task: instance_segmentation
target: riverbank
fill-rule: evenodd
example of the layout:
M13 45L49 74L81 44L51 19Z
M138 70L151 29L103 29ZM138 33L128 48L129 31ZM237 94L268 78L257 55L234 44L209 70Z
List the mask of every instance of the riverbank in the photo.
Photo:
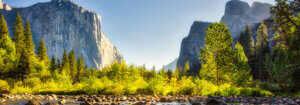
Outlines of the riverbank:
M144 95L54 95L56 94L48 95L35 95L27 94L19 95L5 94L1 94L0 104L4 104L8 105L13 104L20 104L22 105L28 103L28 105L40 105L38 104L52 105L63 104L68 105L72 104L73 105L90 105L118 104L127 104L144 105L167 104L189 104L196 105L213 103L222 104L290 104L294 105L296 104L300 104L300 98L286 97L220 97L204 97L200 96L180 95L172 96Z

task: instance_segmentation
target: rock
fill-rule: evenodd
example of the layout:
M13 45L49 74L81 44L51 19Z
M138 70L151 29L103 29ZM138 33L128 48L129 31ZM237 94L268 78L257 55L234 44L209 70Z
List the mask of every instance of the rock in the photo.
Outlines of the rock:
M273 5L265 3L254 2L251 7L250 7L248 3L242 1L236 0L232 0L226 3L224 16L221 18L221 22L225 23L229 30L233 38L234 39L239 37L241 31L245 29L246 24L252 25L250 24L258 23L270 17L271 16L269 8L270 7Z
M122 96L120 100L122 101L126 101L127 99L127 97L126 96Z
M145 103L143 102L137 102L132 105L145 105Z
M41 105L43 103L41 103L37 100L30 100L26 103L24 104L27 105Z
M60 100L59 99L58 104L63 105L65 104L65 100Z
M220 105L221 103L221 102L215 99L211 99L207 101L206 104L207 105Z
M86 101L88 99L85 97L80 97L76 100L79 101Z
M102 102L102 99L98 97L94 98L96 102Z
M198 52L200 52L200 47L204 47L206 34L205 31L211 23L209 22L207 22L195 21L192 25L189 33L188 36L183 39L181 43L181 47L179 57L177 62L177 66L178 68L182 68L184 67L186 62L189 61L189 65L192 72L197 72L200 68L200 61L199 57Z
M169 98L165 97L161 97L159 101L160 102L172 102Z
M107 37L102 30L101 21L101 16L96 13L86 9L73 2L70 0L52 0L49 2L38 3L28 7L14 7L10 9L1 8L3 3L0 3L0 14L4 13L7 22L9 27L13 27L15 19L16 13L20 13L24 21L27 20L31 23L31 29L33 36L33 40L36 45L42 37L43 37L47 51L47 55L50 56L54 55L61 58L65 49L69 52L73 49L77 57L82 56L85 64L90 68L100 69L106 65L123 59L122 55L119 51L111 42ZM11 33L13 28L9 28Z
M57 103L53 102L49 102L44 105L60 105Z

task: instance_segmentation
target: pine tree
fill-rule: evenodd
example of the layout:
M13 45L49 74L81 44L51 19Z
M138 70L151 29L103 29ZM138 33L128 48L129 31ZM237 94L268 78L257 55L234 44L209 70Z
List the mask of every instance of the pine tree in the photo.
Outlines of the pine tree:
M248 64L248 59L245 54L244 51L243 47L242 47L238 42L235 46L234 56L233 59L235 67L231 77L233 81L234 84L241 86L246 85L244 84L251 80L250 71L250 66Z
M59 58L57 58L56 64L56 68L59 69L61 68L61 63Z
M70 64L69 62L70 66L70 75L73 80L77 79L76 78L77 71L76 67L77 65L76 64L76 60L74 51L73 48L69 54L69 60Z
M259 27L259 28L256 33L257 34L256 51L255 50L256 54L256 58L257 62L256 66L258 73L258 77L260 80L264 80L266 79L264 74L267 74L264 71L264 64L266 56L269 56L269 51L270 53L268 43L269 42L268 35L268 31L266 26L263 21L260 26Z
M33 69L33 65L32 63L35 59L35 46L33 42L32 36L31 29L29 22L30 21L27 21L25 27L24 33L25 39L24 41L25 45L25 53L21 53L26 55L23 55L27 57L25 58L28 58L29 69L31 70Z
M57 68L57 64L56 60L55 55L52 55L51 61L50 64L50 68L51 72L54 72Z
M80 81L84 75L83 76L84 72L84 65L83 58L81 55L78 59L77 64L77 81Z
M46 47L44 43L44 41L42 37L39 42L39 44L37 48L38 50L37 55L40 61L43 61L48 59Z
M27 54L30 58L30 59L34 59L33 58L35 55L34 51L35 53L35 47L32 37L32 35L29 21L26 22L24 33L25 39L26 40L24 40L26 52Z
M68 54L66 50L64 50L64 52L62 60L62 68L61 66L62 70L61 69L63 75L63 73L64 73L68 75L70 75L70 68Z
M3 14L1 14L0 23L0 76L1 76L0 78L4 79L6 77L11 76L8 74L14 67L14 62L16 59L15 54L16 56L15 48L15 44L14 44L9 36L9 33L6 21L5 20Z
M247 24L245 28L244 33L243 31L239 38L239 43L243 46L244 50L245 53L248 58L252 57L254 54L254 42L253 38L251 34L251 30L248 24Z
M24 49L25 51L25 47L24 38L25 40L24 32L23 21L19 13L17 13L16 19L14 24L13 33L14 37L13 38L14 43L15 41L16 53L18 58L20 57L20 53L21 55Z
M225 82L230 82L230 76L232 65L232 57L233 51L232 46L233 42L230 34L229 31L224 23L212 23L208 28L206 31L206 35L205 44L206 42L205 49L201 47L201 54L200 56L202 67L200 71L200 77L202 74L203 78L209 79L216 83L218 85Z
M251 72L255 79L257 79L257 77L258 77L256 72L255 69L255 62L256 64L255 57L255 49L254 49L255 47L253 38L251 34L251 30L248 24L247 24L245 28L244 32L242 32L239 38L239 42L242 46L244 50L245 54L247 57L249 61L248 60L248 64L249 64L251 68Z
M189 62L188 60L185 64L184 71L184 75L187 76L188 76L190 72Z

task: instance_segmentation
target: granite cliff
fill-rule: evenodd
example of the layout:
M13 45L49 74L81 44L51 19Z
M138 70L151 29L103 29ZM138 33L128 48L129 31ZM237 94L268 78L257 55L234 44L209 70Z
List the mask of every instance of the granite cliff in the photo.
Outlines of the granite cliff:
M99 69L106 65L111 63L117 60L122 60L122 55L118 50L105 35L101 28L101 16L98 14L84 8L69 0L53 0L49 2L38 3L28 7L11 7L0 1L0 13L4 13L6 19L8 23L9 27L12 27L15 20L15 15L19 12L23 19L29 21L31 25L33 36L34 43L37 45L39 40L43 37L48 52L47 53L50 58L53 54L54 55L61 58L64 50L71 51L69 50L75 49L76 57L83 56L86 65L91 68L95 68Z

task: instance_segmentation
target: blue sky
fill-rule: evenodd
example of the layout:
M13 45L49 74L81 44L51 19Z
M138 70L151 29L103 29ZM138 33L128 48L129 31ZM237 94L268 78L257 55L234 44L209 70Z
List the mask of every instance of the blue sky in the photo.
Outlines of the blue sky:
M103 31L118 49L120 50L128 64L133 64L140 65L145 64L149 68L154 65L158 68L162 68L162 65L166 65L179 56L181 40L186 36L187 36L191 25L194 21L201 21L218 22L224 13L225 5L228 0L72 0L83 7L100 14L102 18ZM1 0L12 6L29 6L38 2L47 2L51 0ZM252 2L256 1L275 4L274 0L241 0L252 4Z

